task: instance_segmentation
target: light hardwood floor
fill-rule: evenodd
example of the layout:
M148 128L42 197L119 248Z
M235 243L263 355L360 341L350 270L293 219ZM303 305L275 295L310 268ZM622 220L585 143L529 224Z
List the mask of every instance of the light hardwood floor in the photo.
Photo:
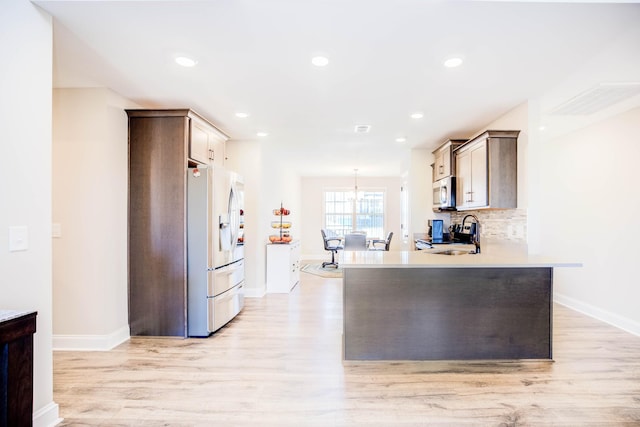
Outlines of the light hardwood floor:
M341 279L325 279L302 272L301 283L289 294L269 294L262 299L247 298L245 309L234 321L207 339L134 338L109 352L54 352L54 400L59 404L64 426L421 426L640 426L640 338L558 305L554 306L554 362L396 362L343 363L341 359L342 301Z

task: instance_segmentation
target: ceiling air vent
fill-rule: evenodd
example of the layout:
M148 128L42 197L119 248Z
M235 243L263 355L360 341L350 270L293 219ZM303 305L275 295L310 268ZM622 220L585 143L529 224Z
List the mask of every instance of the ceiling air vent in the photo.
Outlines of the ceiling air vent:
M551 115L590 115L630 97L640 94L640 83L635 82L633 83L602 83L578 95L557 107L550 112Z
M354 129L354 132L357 133L369 133L371 128L371 126L369 125L356 125Z

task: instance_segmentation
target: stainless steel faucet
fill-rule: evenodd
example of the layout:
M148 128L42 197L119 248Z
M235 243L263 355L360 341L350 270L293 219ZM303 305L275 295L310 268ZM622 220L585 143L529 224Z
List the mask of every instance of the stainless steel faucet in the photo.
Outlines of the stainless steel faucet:
M480 243L480 222L476 215L471 214L467 214L463 219L462 224L462 228L464 231L464 225L467 218L472 217L475 221L476 226L474 232L472 236L472 242L475 246L475 253L478 254L481 252Z

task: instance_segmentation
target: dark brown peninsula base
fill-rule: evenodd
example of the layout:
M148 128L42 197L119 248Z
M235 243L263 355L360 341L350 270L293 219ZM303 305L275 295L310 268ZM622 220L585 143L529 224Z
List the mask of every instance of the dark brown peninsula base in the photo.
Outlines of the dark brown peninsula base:
M344 311L343 356L345 360L427 360L552 359L552 290L553 268L366 268L350 267L344 269Z
M32 425L33 414L33 335L36 330L36 312L24 312L0 310L0 427L11 427L16 426L27 427Z

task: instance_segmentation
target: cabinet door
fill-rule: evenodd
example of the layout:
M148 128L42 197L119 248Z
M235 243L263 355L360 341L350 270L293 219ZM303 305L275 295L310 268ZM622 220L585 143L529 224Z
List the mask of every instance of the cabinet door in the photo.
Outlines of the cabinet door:
M211 164L218 166L224 166L226 138L206 122L200 120L196 117L191 117L190 142L190 149L189 156L191 159L200 163Z
M300 266L299 257L300 259L300 242L291 245L290 260L290 269L291 273L290 278L290 283L292 288L299 282L300 272L299 270Z
M215 132L210 133L209 146L209 161L213 164L217 166L224 166L225 154L225 147L226 141L224 137Z
M457 177L456 186L456 205L457 209L468 209L488 206L487 175L487 148L486 139L474 144L464 151L457 154L456 165L456 171Z
M299 282L300 252L300 241L295 241L289 244L267 244L267 272L266 276L267 292L272 293L288 293Z
M470 207L482 207L488 205L487 178L487 147L486 140L485 140L477 144L477 146L470 150L471 178L471 195L468 205Z
M451 175L451 147L448 147L442 151L441 154L442 159L441 162L441 173L440 177L442 178L447 177Z
M434 182L438 180L443 177L443 171L444 167L443 162L443 158L442 151L437 151L439 152L436 152L434 161L433 180Z
M458 154L456 164L456 207L459 209L466 208L471 201L472 188L471 183L472 176L471 171L471 152L468 150Z
M129 273L129 323L131 336L186 336L186 288L187 272L186 223L187 217L185 192L187 175L185 169L188 142L189 122L184 115L163 116L153 111L136 111L129 112L129 196L128 223Z
M190 132L189 155L191 159L200 163L207 164L209 163L209 143L211 132L209 126L205 123L192 117L190 121Z
M451 147L446 147L435 153L434 176L434 182L440 179L451 175Z

